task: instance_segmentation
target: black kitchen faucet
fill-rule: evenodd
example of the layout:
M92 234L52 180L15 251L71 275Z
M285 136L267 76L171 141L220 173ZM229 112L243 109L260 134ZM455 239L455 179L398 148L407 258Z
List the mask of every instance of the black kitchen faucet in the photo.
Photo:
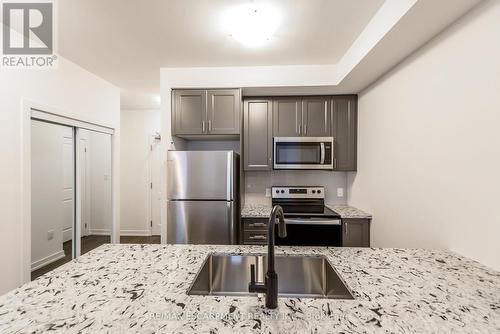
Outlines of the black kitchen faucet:
M249 284L249 292L262 293L266 293L266 307L272 309L277 308L278 288L278 276L275 271L274 236L275 224L276 216L279 219L278 232L279 237L284 238L286 237L286 225L282 207L278 205L273 207L270 215L268 225L268 255L267 257L268 267L264 283L255 283L255 265L250 265L251 280Z

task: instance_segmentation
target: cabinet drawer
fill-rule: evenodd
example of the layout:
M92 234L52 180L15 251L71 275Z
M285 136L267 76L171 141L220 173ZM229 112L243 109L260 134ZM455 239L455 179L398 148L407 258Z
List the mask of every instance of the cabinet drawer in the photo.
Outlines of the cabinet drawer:
M245 230L266 230L267 228L268 219L266 218L262 219L258 218L247 218L243 219L243 226Z
M246 244L256 244L261 245L267 244L267 231L244 231L243 243Z

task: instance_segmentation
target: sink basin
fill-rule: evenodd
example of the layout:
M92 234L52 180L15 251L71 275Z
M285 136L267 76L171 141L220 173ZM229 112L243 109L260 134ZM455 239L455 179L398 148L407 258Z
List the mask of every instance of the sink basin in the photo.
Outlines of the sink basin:
M319 298L346 299L354 299L351 293L335 270L324 256L275 256L275 266L278 277L278 297ZM244 255L210 254L205 261L201 269L197 275L188 292L189 295L206 295L249 296L258 294L248 292L248 284L250 280L250 265L254 263L256 270L256 281L263 282L267 268L267 255Z

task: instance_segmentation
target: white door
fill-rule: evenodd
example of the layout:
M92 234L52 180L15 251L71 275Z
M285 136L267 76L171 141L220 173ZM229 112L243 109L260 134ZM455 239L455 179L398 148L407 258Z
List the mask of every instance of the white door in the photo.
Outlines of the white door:
M160 140L154 139L151 145L150 164L151 171L150 174L151 175L150 179L151 181L150 185L151 193L150 191L151 207L150 206L151 213L151 235L160 235L161 231L160 212L160 205L161 201L160 190L160 150Z
M90 188L89 165L89 135L87 130L79 129L79 134L78 138L79 142L78 149L79 160L81 177L80 185L81 209L81 236L87 236L90 225Z
M64 130L62 141L63 147L63 176L62 199L64 210L63 240L63 243L73 239L73 223L74 209L73 205L74 183L74 163L73 165L74 157L73 132L73 128L63 126Z
M32 172L31 187L32 216L31 221L31 269L35 270L64 257L63 241L72 240L73 218L73 186L74 182L73 163L73 129L69 127L40 121L32 120L31 125L31 168Z

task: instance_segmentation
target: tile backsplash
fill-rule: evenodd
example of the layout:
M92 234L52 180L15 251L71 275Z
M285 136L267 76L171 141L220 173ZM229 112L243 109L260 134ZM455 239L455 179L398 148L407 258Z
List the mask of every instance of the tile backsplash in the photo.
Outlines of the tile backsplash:
M272 170L274 171L245 172L244 189L244 198L245 204L271 204L271 198L265 197L266 189L275 186L325 186L325 203L332 204L347 204L347 172L322 171L282 170ZM337 188L343 188L343 197L337 197Z

